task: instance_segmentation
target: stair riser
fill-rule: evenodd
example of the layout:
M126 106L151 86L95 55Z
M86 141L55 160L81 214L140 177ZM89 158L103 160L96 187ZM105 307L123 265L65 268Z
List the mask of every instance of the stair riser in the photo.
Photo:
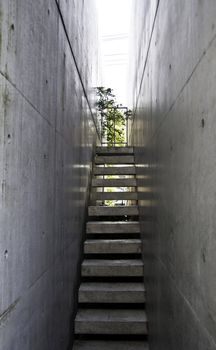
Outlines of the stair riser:
M115 241L114 240L109 243L105 243L97 242L97 240L96 239L94 243L88 243L86 242L84 246L84 253L87 254L134 254L132 253L137 254L141 253L141 243L115 243Z
M91 194L91 199L94 200L137 200L138 198L137 192L96 192Z
M77 322L76 320L75 325L75 333L78 334L127 334L125 335L134 334L147 334L147 327L146 323L136 322L127 322L129 323L123 322L101 322L103 321L97 322L92 321L90 322Z
M109 341L92 341L86 340L88 341L76 341L73 347L73 350L149 350L148 344L146 342L140 341Z
M95 159L95 164L129 164L134 164L134 156L115 156L111 155L113 156L96 156Z
M132 154L134 153L133 147L102 147L98 147L96 148L96 152L98 155L102 155L102 154L106 155L110 155L121 154L121 155Z
M107 224L109 225L103 224L97 223L97 224L89 222L88 224L87 222L87 227L86 229L88 234L103 233L103 234L110 233L140 233L140 225L138 224L128 223L123 225L121 224Z
M95 176L96 175L135 175L136 173L135 167L131 166L132 167L95 167L93 172Z
M98 291L91 292L87 291L89 292L79 292L79 302L82 303L134 303L145 303L145 296L144 292L122 292L124 291L118 292L96 292Z
M143 276L143 272L144 272L143 266L124 266L126 267L118 266L105 266L82 266L82 276L85 277L91 277L95 276L95 277L99 276L110 277L118 277L116 276L123 277L128 277L132 276L135 277L139 277Z

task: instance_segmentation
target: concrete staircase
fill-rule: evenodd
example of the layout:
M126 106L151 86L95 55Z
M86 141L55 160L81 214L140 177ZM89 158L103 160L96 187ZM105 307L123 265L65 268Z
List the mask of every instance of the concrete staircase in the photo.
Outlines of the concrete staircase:
M75 321L75 335L76 339L73 348L75 350L148 350L147 335L147 319L145 311L145 290L143 280L144 267L141 257L141 249L140 230L138 214L136 184L133 147L115 148L99 147L96 153L91 195L88 211L89 219L86 226L86 240L84 244L84 258L81 269L82 281L79 290L79 306ZM104 192L105 187L117 187L117 192ZM106 200L117 201L117 205L111 206L104 205ZM119 201L123 201L123 205L119 205Z

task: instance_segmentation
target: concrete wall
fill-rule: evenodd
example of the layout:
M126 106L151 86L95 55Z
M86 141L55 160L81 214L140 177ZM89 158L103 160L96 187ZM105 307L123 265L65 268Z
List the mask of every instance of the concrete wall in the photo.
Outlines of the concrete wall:
M41 0L0 0L0 350L49 350L66 349L72 337L72 322L76 301L75 294L79 272L80 248L82 239L93 147L96 137L96 131L92 117L94 97L91 88L97 84L98 69L96 16L93 1Z
M215 157L216 151L216 97L216 0L160 0L138 0L134 2L133 44L131 70L133 82L132 97L135 113L132 134L132 141L135 146L139 186L140 206L145 257L145 281L147 288L148 314L150 321L150 336L151 350L193 350L216 349L216 217L215 193L216 165ZM151 187L152 191L151 212L155 220L150 231L145 222L146 208L142 196L146 183L145 174L150 174Z

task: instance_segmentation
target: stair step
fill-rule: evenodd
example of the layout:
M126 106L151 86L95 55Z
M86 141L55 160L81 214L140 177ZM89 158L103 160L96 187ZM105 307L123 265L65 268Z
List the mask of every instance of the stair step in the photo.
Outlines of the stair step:
M93 192L91 195L91 199L94 200L137 200L138 198L137 192Z
M90 340L82 341L76 340L73 346L73 350L149 350L149 347L147 342L141 341L108 341L110 340L104 341L99 341Z
M140 233L140 226L139 222L135 221L128 221L123 222L119 221L120 222L104 221L89 221L86 228L87 232L92 234L97 233L124 233Z
M136 187L137 183L136 184L136 179L132 178L124 178L120 179L92 179L92 187Z
M147 319L146 314L144 310L132 310L128 309L124 310L119 310L95 309L79 309L75 321L75 334L123 334L132 335L134 334L139 335L147 334Z
M133 147L96 147L96 154L105 155L110 155L129 154L133 154L134 152Z
M144 267L141 259L126 259L122 260L100 259L85 259L82 264L82 275L83 277L98 276L107 276L111 277L122 276L122 277L126 276L130 276L139 277L143 276Z
M84 253L87 254L137 254L141 253L141 240L139 239L114 239L116 240L110 239L96 239L98 240L93 239L91 240L86 240L84 244Z
M116 207L102 206L89 206L88 211L88 215L91 216L124 216L128 215L130 216L134 215L137 216L138 214L138 207L136 206L120 206Z
M91 283L82 283L79 290L79 302L82 303L145 303L145 289L143 283L95 283Z
M95 166L93 171L94 175L135 175L136 173L136 171L135 166L131 166L125 167L124 166L120 167L116 166L110 167L103 167Z
M96 156L95 159L95 164L134 164L134 156L132 155L127 155L117 156L109 155L107 156Z

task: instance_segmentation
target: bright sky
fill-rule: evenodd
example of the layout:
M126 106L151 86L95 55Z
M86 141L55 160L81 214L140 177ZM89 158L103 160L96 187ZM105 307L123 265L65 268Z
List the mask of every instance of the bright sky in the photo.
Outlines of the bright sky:
M131 11L131 4L132 0L96 0L99 20L99 34L101 41L102 67L103 86L113 88L115 94L117 98L117 102L127 105L127 86L128 64L129 42L130 15Z

